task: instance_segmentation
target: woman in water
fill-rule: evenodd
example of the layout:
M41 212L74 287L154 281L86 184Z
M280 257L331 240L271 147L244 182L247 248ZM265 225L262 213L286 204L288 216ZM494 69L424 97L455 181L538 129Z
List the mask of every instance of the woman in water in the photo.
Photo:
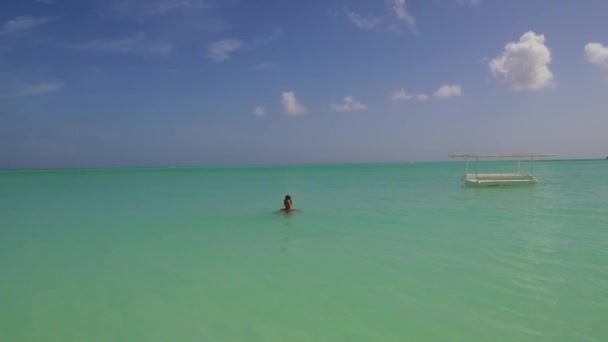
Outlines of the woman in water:
M292 207L292 201L290 195L286 195L283 204L284 204L284 208L280 210L286 212L290 212L293 210Z

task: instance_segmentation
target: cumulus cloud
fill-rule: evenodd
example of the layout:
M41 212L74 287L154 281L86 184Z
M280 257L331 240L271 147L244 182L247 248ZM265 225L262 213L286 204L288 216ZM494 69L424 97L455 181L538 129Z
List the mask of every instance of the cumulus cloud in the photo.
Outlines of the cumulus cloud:
M378 18L373 16L364 17L358 13L346 10L346 14L349 20L356 26L362 29L374 29L382 21Z
M20 16L19 16L6 22L0 29L0 35L5 35L17 33L25 31L30 30L36 27L49 22L51 19L47 17Z
M232 54L243 47L243 43L241 41L234 39L225 39L220 41L215 42L209 45L207 49L207 57L216 62L221 62L229 59Z
M519 42L511 42L506 45L502 55L497 57L489 62L489 68L496 76L502 76L512 89L519 90L535 90L544 88L550 86L553 79L553 75L549 68L551 60L551 53L549 49L545 44L545 39L544 35L538 35L530 31L521 36Z
M608 48L599 43L588 43L585 47L585 52L587 56L588 61L592 63L608 69Z
M259 117L259 116L263 116L265 115L265 111L264 107L260 106L256 106L254 110L254 114Z
M281 101L285 112L288 115L298 115L306 113L307 109L302 105L298 101L294 92L292 90L287 92L283 92Z
M435 97L440 98L442 99L451 97L460 96L462 93L462 89L461 85L443 85L433 94Z
M407 92L403 89L399 89L392 92L390 96L391 100L396 102L413 100L414 101L427 101L429 98L429 96L425 94L412 94Z
M57 91L63 87L64 83L60 81L53 81L51 82L41 82L33 84L26 85L18 89L9 95L9 97L22 97L37 96L46 94L51 93Z
M406 0L392 0L392 10L399 20L404 21L408 27L411 31L415 31L416 27L416 21L414 17L410 13L408 9L406 4Z
M365 105L357 101L351 96L346 96L343 100L343 104L331 104L331 108L333 111L340 112L346 112L366 110L368 107Z

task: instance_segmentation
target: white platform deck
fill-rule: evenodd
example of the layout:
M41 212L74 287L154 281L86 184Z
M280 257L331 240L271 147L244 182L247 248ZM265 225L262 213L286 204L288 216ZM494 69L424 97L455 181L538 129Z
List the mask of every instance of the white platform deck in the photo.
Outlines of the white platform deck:
M467 174L464 180L468 185L483 186L493 186L516 185L525 185L534 184L538 182L534 176L521 174L511 173L512 174L504 173L499 174L493 173L495 174Z
M534 175L534 170L533 163L535 159L555 156L552 154L520 154L496 155L460 154L462 155L450 155L454 158L461 158L465 159L465 175L463 179L466 185L481 186L495 186L518 185L530 185L539 182ZM480 159L492 160L513 159L517 161L517 168L515 173L478 173L478 164ZM521 159L528 159L528 163L530 167L530 173L521 173ZM475 173L469 172L469 160L475 160Z

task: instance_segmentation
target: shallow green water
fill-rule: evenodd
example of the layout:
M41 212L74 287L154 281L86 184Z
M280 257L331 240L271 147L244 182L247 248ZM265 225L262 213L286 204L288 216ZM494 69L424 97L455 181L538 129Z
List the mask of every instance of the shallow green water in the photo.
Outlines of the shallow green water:
M540 184L528 187L468 189L461 184L462 163L191 169L155 169L17 172L0 172L0 341L407 341L602 341L608 334L608 161L552 161L535 163ZM287 192L300 212L289 216L276 213ZM513 164L492 163L493 169L503 169Z

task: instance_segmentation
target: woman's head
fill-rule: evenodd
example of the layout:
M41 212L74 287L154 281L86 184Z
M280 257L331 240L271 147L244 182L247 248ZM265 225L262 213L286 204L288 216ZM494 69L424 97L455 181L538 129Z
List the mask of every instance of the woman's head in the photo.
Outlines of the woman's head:
M288 195L286 195L284 201L284 208L287 210L291 210L292 201L290 196Z

